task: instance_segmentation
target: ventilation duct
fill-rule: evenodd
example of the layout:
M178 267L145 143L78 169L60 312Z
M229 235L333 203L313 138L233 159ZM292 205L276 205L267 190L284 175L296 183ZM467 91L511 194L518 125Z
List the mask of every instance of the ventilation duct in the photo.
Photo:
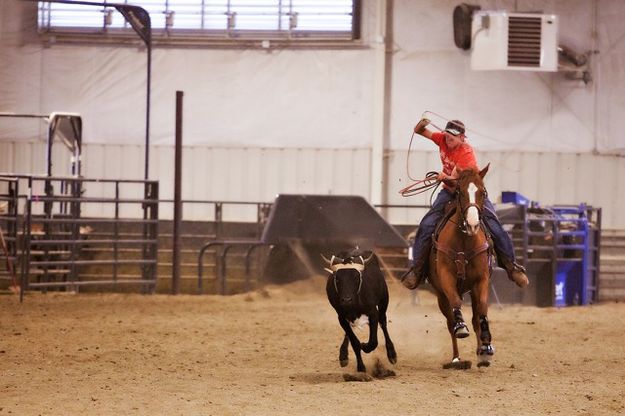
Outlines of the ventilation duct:
M541 58L541 35L542 21L541 17L530 16L526 17L520 16L509 16L508 39L508 66L531 67L539 67Z
M472 27L473 48L471 54L471 68L475 70L510 70L533 71L558 71L557 17L553 15L484 11L480 11L473 14Z

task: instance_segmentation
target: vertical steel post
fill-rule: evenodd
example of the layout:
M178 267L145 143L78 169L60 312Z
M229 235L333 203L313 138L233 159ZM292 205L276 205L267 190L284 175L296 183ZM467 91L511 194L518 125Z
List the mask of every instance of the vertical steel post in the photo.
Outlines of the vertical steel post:
M119 186L119 182L117 179L115 182L115 201L114 205L115 219L113 226L114 239L113 246L113 255L114 259L113 270L113 280L117 281L118 277L119 243L119 205L120 195ZM145 243L143 243L143 244L145 248Z
M172 294L178 294L180 290L180 233L182 212L181 193L181 175L182 153L182 123L183 101L183 91L176 91L176 115L175 138L175 155L174 178L174 212L173 235L172 285Z
M150 115L151 81L151 41L146 43L147 49L147 72L146 111L145 154L144 180L149 180L149 158L150 136Z

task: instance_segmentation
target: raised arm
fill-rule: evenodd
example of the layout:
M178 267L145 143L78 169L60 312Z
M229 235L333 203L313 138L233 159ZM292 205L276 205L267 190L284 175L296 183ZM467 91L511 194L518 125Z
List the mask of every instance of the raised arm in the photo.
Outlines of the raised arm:
M427 129L427 125L431 124L430 123L430 120L426 118L422 118L417 124L414 128L414 132L423 136L431 140L433 132Z

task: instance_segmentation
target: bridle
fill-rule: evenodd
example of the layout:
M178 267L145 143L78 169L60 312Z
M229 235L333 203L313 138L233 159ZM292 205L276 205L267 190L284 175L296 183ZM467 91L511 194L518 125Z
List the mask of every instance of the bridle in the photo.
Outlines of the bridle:
M471 259L484 252L488 251L489 247L488 239L481 245L472 248L468 250L465 247L465 242L462 238L462 243L463 247L462 251L457 251L445 245L440 243L435 239L433 243L436 250L444 253L456 264L456 276L458 280L458 284L466 278L466 267ZM478 210L478 214L481 219L482 209L476 202L470 202L465 206L462 202L461 193L458 186L455 191L455 199L457 204L457 208L462 220L456 224L458 228L463 234L468 235L466 214L470 207L474 207ZM484 230L483 225L481 230Z
M456 186L455 194L454 196L457 202L457 203L462 221L458 226L461 232L468 235L467 226L467 213L470 208L473 207L477 208L479 218L481 223L482 213L483 207L475 202L470 202L465 206L463 205L460 190L458 186ZM487 192L484 188L485 198L487 197Z

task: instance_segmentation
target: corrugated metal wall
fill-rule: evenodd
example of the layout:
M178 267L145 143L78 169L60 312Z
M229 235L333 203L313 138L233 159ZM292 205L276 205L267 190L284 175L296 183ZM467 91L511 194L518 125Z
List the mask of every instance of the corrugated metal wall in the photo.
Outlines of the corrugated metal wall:
M183 157L183 199L195 200L271 202L278 193L325 194L355 194L369 198L370 186L370 149L298 149L185 147ZM502 190L516 191L545 205L586 203L603 209L603 228L625 229L625 218L620 207L625 207L625 187L621 182L625 174L625 158L614 156L582 154L513 152L477 152L480 165L491 164L486 181L492 201L497 201ZM89 178L106 178L141 179L144 175L144 146L104 145L85 144L83 163L83 175ZM31 173L45 173L45 145L41 143L16 143L0 142L0 172ZM429 194L404 199L397 191L411 183L407 175L406 163L407 151L389 151L386 155L387 164L386 185L387 204L428 204ZM151 148L150 177L160 181L160 199L171 199L173 195L173 171L174 155L172 146L155 146ZM441 169L437 152L410 152L410 174L417 179L428 171ZM423 210L389 209L385 214L392 223L416 224ZM231 206L224 208L224 220L256 220L256 207ZM66 175L69 171L69 156L61 146L56 146L53 156L53 174ZM186 205L184 212L185 219L212 219L212 206ZM106 191L101 184L89 184L87 196L97 196ZM105 207L87 207L85 215L108 215ZM172 218L172 204L163 204L160 213L161 218Z

